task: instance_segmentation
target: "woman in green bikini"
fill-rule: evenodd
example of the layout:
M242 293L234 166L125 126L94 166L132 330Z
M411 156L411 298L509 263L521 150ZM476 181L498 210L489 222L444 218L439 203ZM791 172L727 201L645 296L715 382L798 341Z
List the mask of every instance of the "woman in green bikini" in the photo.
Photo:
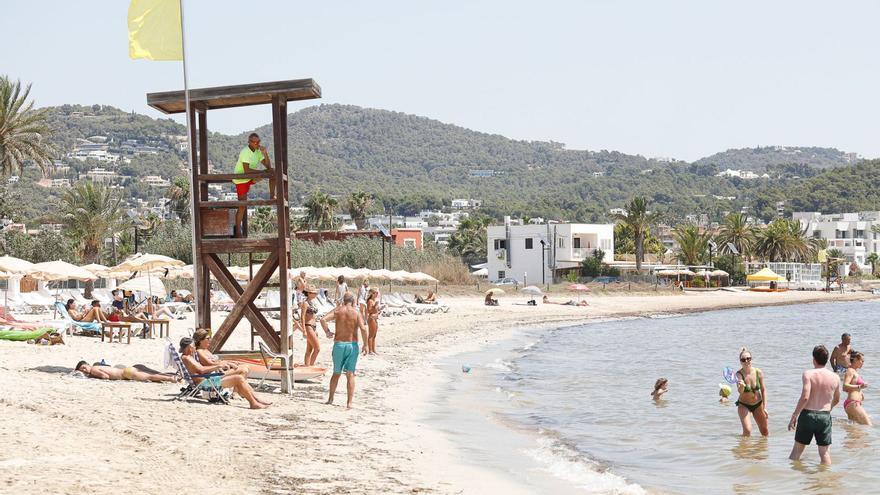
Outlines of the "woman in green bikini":
M742 348L739 355L742 368L736 374L737 382L738 398L736 402L738 414L742 424L743 436L751 436L752 425L749 416L750 412L754 418L763 437L769 435L768 422L768 414L766 408L766 390L763 374L761 370L752 366L752 357L750 351L746 348Z

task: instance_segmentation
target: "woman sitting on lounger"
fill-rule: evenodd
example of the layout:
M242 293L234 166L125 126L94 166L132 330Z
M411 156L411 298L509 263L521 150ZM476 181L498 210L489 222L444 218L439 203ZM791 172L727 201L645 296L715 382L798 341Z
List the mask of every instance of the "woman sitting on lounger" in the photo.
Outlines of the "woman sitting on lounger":
M209 348L211 340L210 332L205 329L198 329L193 336L193 342L196 349L195 357L199 363L207 366L220 365L220 369L226 376L238 374L247 377L250 369L245 365L238 363L218 359L210 352Z
M263 409L272 404L258 399L253 389L243 376L239 374L234 374L221 377L217 376L206 378L194 378L195 384L200 385L205 380L212 380L213 385L219 388L231 388L237 393L248 401L251 409ZM222 371L223 365L202 365L195 359L196 349L191 338L185 336L180 342L180 352L182 359L184 365L191 374L198 375L208 374L214 372Z
M92 301L90 310L83 312L76 311L74 299L68 299L65 307L72 319L79 322L105 322L109 321L107 315L100 309L100 302L96 300Z
M142 365L136 365L128 367L118 365L114 367L98 364L92 365L88 365L86 361L81 361L76 364L75 370L83 373L86 377L109 380L129 380L147 382L176 382L181 379L175 374L167 374L152 370Z

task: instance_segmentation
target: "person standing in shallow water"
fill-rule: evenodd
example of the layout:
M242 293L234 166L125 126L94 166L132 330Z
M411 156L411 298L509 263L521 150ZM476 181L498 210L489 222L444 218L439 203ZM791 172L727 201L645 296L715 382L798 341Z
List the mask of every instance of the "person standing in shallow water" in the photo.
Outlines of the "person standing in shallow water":
M833 371L840 374L844 373L850 366L851 336L848 332L841 335L841 343L836 346L833 350L830 357L830 363Z
M789 431L796 430L794 445L790 455L790 460L799 460L806 446L810 444L815 437L822 465L831 465L830 447L832 442L832 427L831 410L838 404L840 397L840 379L838 375L826 368L829 354L826 348L822 344L813 348L813 368L804 372L802 376L803 389L795 410L792 415L788 427Z
M863 380L858 371L864 366L864 356L861 352L851 351L849 356L850 366L845 373L843 384L843 389L847 394L847 398L844 402L843 406L848 418L852 421L862 425L872 426L872 422L862 406L864 398L863 389L868 387L868 383Z
M763 437L769 435L767 406L767 396L765 380L761 370L752 366L752 356L749 350L745 347L740 350L739 358L741 363L741 369L736 373L737 383L737 389L739 396L736 402L738 414L742 425L742 436L751 436L752 426L749 415L753 416Z

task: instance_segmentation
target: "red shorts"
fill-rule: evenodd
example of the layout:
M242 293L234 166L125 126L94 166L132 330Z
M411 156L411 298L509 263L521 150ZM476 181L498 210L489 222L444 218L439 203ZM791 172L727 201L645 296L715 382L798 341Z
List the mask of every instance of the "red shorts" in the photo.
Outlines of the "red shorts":
M235 183L236 191L238 196L246 196L248 193L251 185L255 183L252 179L250 181L243 183Z

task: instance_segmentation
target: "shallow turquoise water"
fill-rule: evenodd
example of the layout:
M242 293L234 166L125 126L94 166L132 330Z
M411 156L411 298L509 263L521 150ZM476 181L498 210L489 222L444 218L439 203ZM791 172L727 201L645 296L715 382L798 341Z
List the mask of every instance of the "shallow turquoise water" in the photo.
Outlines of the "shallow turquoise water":
M873 360L880 350L875 334L880 316L880 301L730 310L672 317L602 322L547 331L526 331L501 346L455 357L443 364L450 377L432 419L462 447L464 461L506 472L536 493L638 493L642 491L669 493L873 493L880 484L880 465L877 461L879 439L875 429L849 424L841 405L834 409L833 467L820 468L815 446L810 447L799 464L787 460L794 436L785 429L800 392L800 373L811 365L811 349L815 344L835 345L844 330L853 334L853 347L867 355L863 378L873 384ZM755 365L765 371L771 438L742 438L734 404L718 404L718 386L724 366L735 367L740 346L750 347ZM657 405L648 396L657 377L666 376L671 383L665 400ZM870 416L880 415L880 399L868 388L864 405ZM504 437L504 449L486 448ZM470 373L461 373L461 363L474 367Z

